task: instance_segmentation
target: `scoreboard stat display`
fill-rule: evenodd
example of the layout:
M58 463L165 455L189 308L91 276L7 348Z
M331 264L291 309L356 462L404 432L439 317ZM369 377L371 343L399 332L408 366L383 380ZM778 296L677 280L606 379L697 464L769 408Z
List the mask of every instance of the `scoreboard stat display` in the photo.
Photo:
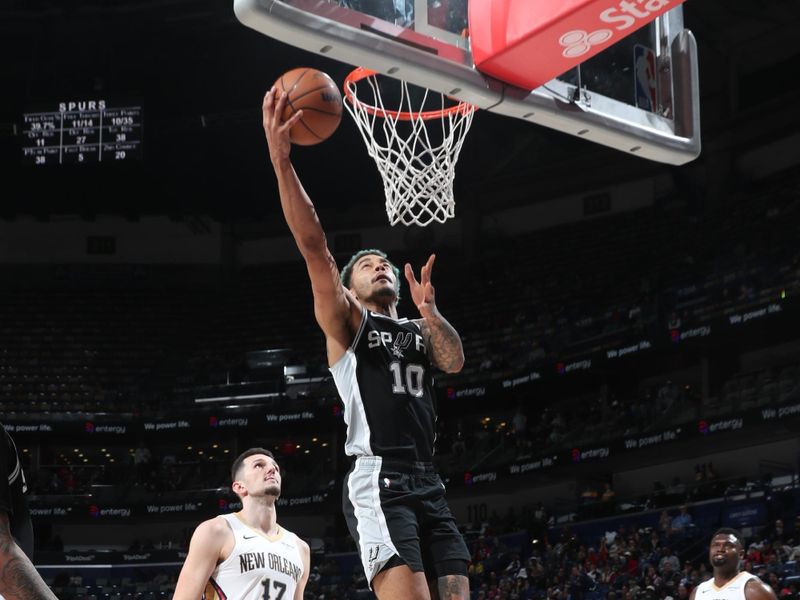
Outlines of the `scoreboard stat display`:
M23 115L22 147L24 163L36 165L71 164L136 160L142 157L142 106L114 106L102 99L61 102L57 104L56 110L44 112L30 112Z

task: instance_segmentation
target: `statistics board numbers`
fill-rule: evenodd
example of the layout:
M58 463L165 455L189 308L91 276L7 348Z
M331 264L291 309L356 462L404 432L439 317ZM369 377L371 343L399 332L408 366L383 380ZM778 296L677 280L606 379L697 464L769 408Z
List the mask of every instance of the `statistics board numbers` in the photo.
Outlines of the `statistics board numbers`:
M70 164L86 162L98 162L103 159L100 154L100 143L103 131L102 112L90 112L64 113L62 129L62 164Z
M24 114L23 123L23 154L24 162L39 165L58 162L60 152L58 147L60 143L60 117L50 114Z
M62 102L56 111L25 114L23 118L23 162L37 166L53 164L77 164L95 162L116 162L142 159L142 110L140 106L115 107L103 102Z

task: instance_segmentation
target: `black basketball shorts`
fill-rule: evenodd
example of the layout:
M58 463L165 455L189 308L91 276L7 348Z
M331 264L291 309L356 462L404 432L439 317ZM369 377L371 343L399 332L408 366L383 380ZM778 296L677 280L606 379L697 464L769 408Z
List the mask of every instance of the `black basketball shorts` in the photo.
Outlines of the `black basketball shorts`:
M343 508L350 533L358 545L360 557L370 586L373 578L393 556L397 556L415 572L425 571L427 579L434 579L438 572L437 563L448 561L470 561L469 552L446 502L444 485L431 463L401 463L385 461L377 456L358 457L345 479L343 490Z

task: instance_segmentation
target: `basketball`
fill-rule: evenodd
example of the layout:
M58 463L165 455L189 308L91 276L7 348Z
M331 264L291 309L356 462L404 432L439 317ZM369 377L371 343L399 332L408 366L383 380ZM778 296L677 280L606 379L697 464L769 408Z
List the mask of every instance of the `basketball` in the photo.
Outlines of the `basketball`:
M320 143L332 135L340 123L343 109L342 97L337 85L327 74L312 68L297 68L282 74L274 84L278 94L284 91L288 94L287 101L282 117L284 122L293 116L296 111L303 110L303 116L290 130L290 138L293 144L308 146Z

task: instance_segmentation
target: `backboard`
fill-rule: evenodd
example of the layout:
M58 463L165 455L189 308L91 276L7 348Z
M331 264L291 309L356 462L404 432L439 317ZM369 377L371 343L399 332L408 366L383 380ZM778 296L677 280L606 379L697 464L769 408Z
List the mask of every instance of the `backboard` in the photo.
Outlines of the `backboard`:
M234 0L234 11L242 23L270 37L355 66L361 66L471 103L482 109L551 128L652 160L678 165L694 160L700 153L699 92L696 43L690 31L684 29L682 8L679 4L662 15L591 57L590 46L602 46L607 37L599 31L572 30L559 39L564 56L585 54L591 58L531 90L476 69L469 34L498 27L513 28L515 23L473 22L477 9L468 5L469 1L487 4L495 0ZM634 0L618 4L638 13L651 4L668 5L667 0ZM521 0L530 6L546 4L537 0ZM581 0L551 3L566 7ZM531 65L538 57L530 56Z

